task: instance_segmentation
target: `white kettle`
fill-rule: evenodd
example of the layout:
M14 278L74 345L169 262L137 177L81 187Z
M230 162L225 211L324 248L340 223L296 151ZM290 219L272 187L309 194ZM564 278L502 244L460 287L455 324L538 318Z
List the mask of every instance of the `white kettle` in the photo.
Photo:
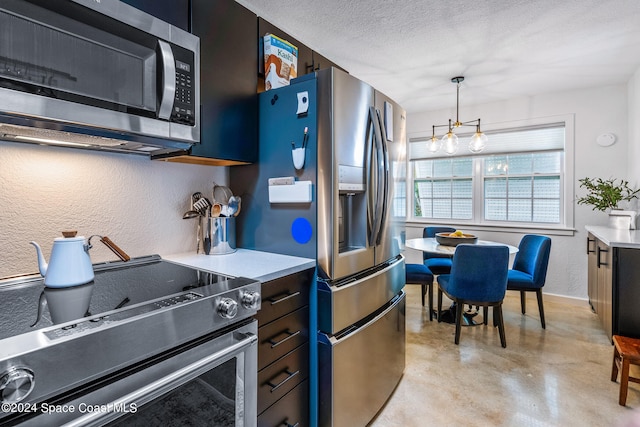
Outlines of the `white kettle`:
M40 246L34 241L30 242L36 249L38 258L39 270L44 279L44 285L51 288L61 288L75 286L85 284L91 282L94 278L94 272L90 257L88 252L91 247L82 236L75 237L76 232L63 232L64 237L54 239L49 263L46 262L42 253Z

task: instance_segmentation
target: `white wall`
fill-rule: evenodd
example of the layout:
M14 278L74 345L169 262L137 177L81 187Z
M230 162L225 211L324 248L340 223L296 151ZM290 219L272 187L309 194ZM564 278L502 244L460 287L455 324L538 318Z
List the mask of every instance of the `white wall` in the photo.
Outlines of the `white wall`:
M29 243L32 239L40 244L48 261L53 240L63 230L74 229L86 237L95 234L108 236L132 257L159 253L164 254L195 250L196 219L183 220L182 215L189 207L190 194L196 190L210 195L213 181L223 185L228 183L227 168L152 161L142 156L16 143L0 141L0 277L38 272L35 250ZM90 253L93 263L118 259L97 239L93 239Z
M627 161L628 163L628 174L630 183L636 186L640 186L640 168L638 164L640 161L640 67L632 77L628 84L628 122L629 148ZM637 211L640 204L636 199L635 204Z
M508 122L542 117L573 114L575 118L575 177L566 177L574 182L576 195L584 194L578 187L577 180L582 177L627 178L628 133L627 112L627 85L615 85L574 91L519 98L502 102L466 107L461 97L460 119L464 121L480 117L483 123L494 125L503 122L507 128ZM606 214L592 211L589 207L575 205L575 234L571 236L552 235L552 250L545 291L547 293L583 299L587 299L587 266L585 225L606 225L608 219ZM449 118L455 118L455 109L440 111L408 114L407 124L409 137L416 133L430 133L432 124L446 123ZM478 235L482 238L517 245L523 233L479 231ZM613 146L604 148L596 145L596 137L605 132L612 132L619 138ZM421 236L423 224L407 224L407 238ZM408 262L418 262L422 255L409 249L406 254Z

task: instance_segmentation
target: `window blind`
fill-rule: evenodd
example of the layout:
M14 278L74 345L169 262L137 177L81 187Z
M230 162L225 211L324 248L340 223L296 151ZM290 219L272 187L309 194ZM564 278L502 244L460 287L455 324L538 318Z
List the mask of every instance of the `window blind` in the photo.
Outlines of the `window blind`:
M444 158L459 157L486 156L500 154L564 150L565 146L565 122L557 123L522 128L497 130L485 132L489 139L484 150L479 153L471 153L468 149L468 142L473 133L457 134L459 141L458 152L453 155L447 155L442 149L434 153L428 151L427 145L430 140L430 136L410 138L409 143L409 160L420 160Z

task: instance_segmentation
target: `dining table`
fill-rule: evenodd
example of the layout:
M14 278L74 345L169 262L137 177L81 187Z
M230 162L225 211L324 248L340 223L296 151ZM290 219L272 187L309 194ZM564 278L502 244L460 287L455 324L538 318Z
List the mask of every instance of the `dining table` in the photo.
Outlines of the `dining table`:
M448 256L453 258L457 246L444 245L439 243L435 237L424 237L420 238L407 239L405 243L405 247L416 250L428 253ZM470 308L464 311L462 317L464 326L474 326L482 323L475 320L476 316L479 314L477 309ZM514 255L519 251L518 247L503 243L493 241L477 239L473 244L483 246L507 246L510 255ZM454 301L449 308L440 313L439 319L443 322L450 323L455 323L455 315L456 305Z

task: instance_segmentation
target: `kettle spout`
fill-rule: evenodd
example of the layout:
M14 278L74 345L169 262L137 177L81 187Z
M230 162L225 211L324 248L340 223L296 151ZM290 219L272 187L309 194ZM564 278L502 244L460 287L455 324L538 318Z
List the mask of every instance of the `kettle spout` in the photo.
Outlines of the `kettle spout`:
M32 244L36 249L38 261L39 270L40 274L44 277L45 276L47 271L48 265L42 253L41 247L34 241L31 241L30 244Z

